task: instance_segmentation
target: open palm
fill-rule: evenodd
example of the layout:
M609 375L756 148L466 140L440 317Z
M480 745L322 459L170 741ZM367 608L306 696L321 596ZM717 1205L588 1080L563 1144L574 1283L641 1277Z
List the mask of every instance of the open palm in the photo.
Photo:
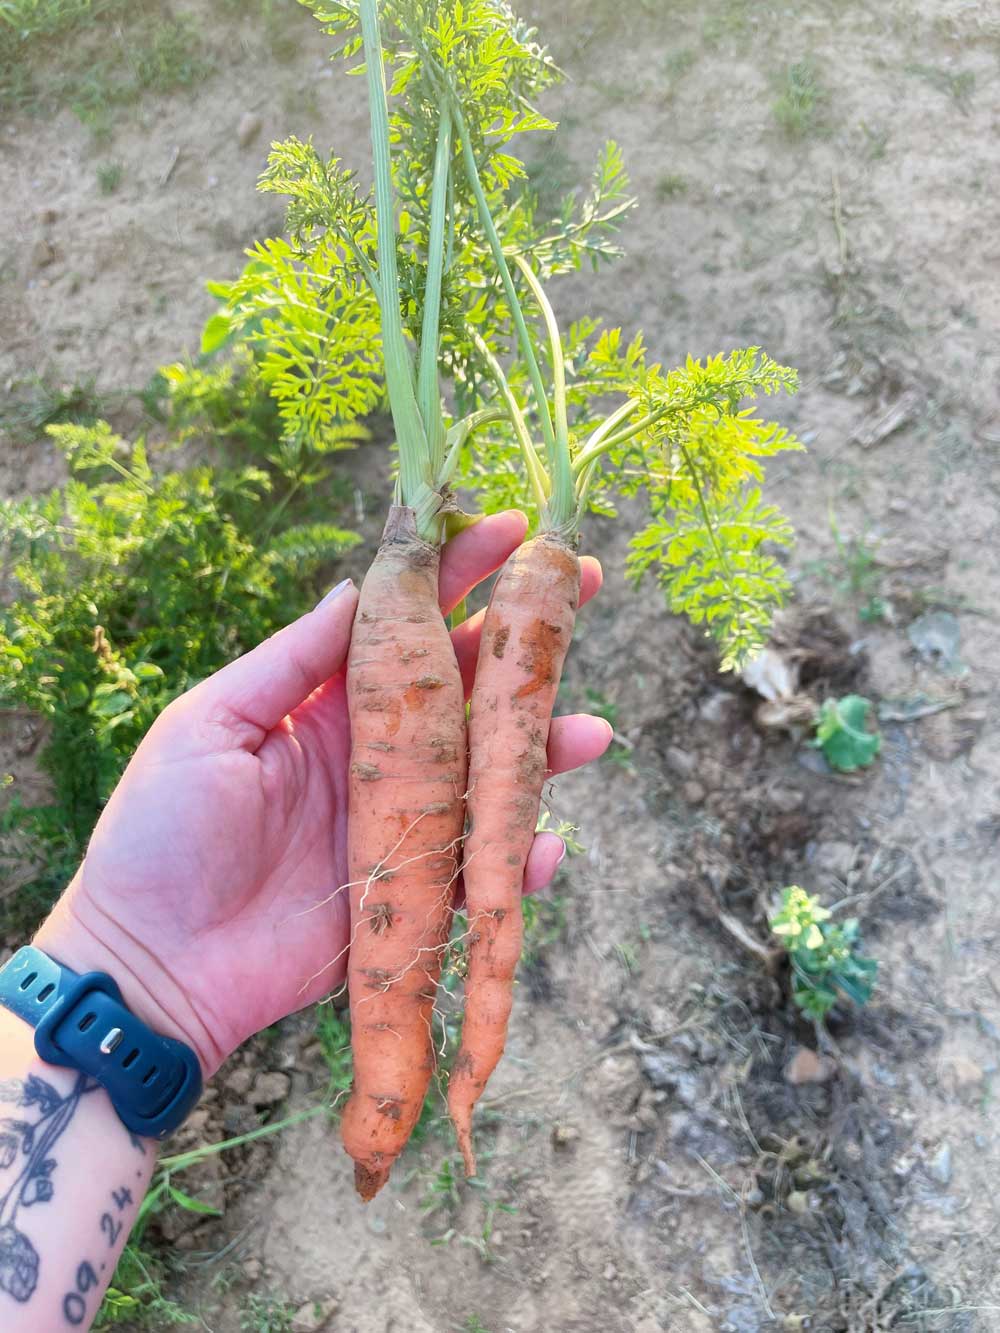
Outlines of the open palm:
M334 591L317 608L174 702L159 718L140 746L96 827L84 864L38 936L38 944L76 970L108 970L122 986L126 999L149 1024L194 1046L208 1075L249 1035L335 989L344 980L349 934L347 882L347 783L350 736L343 671L358 594L349 582ZM446 613L503 562L524 536L524 517L514 511L485 520L448 543L441 556L440 601ZM610 728L598 719L578 716L554 720L549 741L550 770L563 771L599 755L610 740ZM557 836L541 834L529 860L524 887L530 892L550 881L564 849ZM475 666L482 617L474 617L454 632L455 649L468 689ZM593 595L601 581L596 561L584 561L582 601Z

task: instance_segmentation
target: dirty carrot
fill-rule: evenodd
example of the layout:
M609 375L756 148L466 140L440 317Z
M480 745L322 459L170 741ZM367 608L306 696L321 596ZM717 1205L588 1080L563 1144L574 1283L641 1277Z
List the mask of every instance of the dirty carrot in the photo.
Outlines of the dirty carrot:
M455 96L452 112L466 176L510 313L519 358L509 374L476 329L468 330L514 435L538 518L539 534L508 559L487 610L471 703L468 821L463 867L468 918L467 971L462 1039L449 1082L449 1107L468 1175L477 1171L472 1138L472 1112L504 1050L521 939L521 885L538 815L551 714L573 629L579 594L578 531L592 498L599 500L604 465L624 473L623 491L633 494L643 485L651 496L652 520L634 539L630 564L638 573L657 565L672 607L709 626L726 647L723 665L733 666L761 642L772 610L788 580L760 546L767 540L788 540L787 523L743 484L763 474L754 456L800 446L780 427L764 424L739 408L741 398L793 385L794 375L751 350L666 375L645 363L641 337L621 352L619 330L597 341L591 365L570 331L571 357L544 287L520 240L507 251L500 237L460 99ZM588 424L585 412L607 393L624 392L626 400ZM520 301L528 296L536 312L530 323Z
M546 767L546 748L551 715L579 601L580 565L574 549L556 534L546 533L529 540L511 556L497 581L485 617L469 719L470 764L467 809L469 829L465 846L465 880L468 923L466 999L461 1048L452 1068L448 1092L449 1109L469 1176L476 1174L471 1125L473 1108L502 1054L513 997L512 981L521 951L522 927L521 899L524 868L533 838Z
M451 923L463 830L467 759L465 702L459 668L438 600L439 557L448 480L458 454L457 442L478 424L479 417L445 428L438 370L439 322L452 146L448 109L440 114L429 173L423 320L416 369L402 318L390 130L377 0L361 0L359 17L366 65L374 167L374 218L365 203L350 195L341 234L377 298L387 390L400 458L396 492L379 549L362 585L347 669L347 691L352 737L348 800L349 888L351 928L348 970L355 1080L342 1117L342 1142L355 1164L356 1189L367 1202L381 1189L418 1120L434 1069L433 1016L436 989ZM377 255L365 252L374 229Z
M378 553L364 580L348 662L347 687L352 729L348 828L352 935L348 965L355 1083L341 1123L344 1145L355 1162L356 1188L364 1200L380 1190L419 1117L434 1068L432 1017L443 949L447 941L463 831L466 754L464 696L457 662L438 604L438 549L418 538L412 510L392 508Z

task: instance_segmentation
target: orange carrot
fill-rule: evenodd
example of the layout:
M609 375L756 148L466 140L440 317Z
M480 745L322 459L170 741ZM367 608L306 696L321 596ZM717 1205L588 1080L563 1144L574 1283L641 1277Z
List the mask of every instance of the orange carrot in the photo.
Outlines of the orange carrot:
M472 1111L503 1052L522 937L521 895L525 864L532 843L547 764L546 750L551 714L574 625L580 590L580 564L574 550L556 534L545 533L524 544L510 557L495 586L485 618L469 718L470 765L464 869L468 922L468 966L461 1046L451 1073L447 1099L468 1175L476 1174L471 1130Z
M343 1142L355 1163L355 1187L365 1201L377 1194L418 1120L434 1067L432 1013L444 946L448 940L463 828L467 759L464 696L457 662L438 602L439 550L418 538L412 510L395 506L390 512L380 549L363 583L348 662L347 689L352 731L348 828L351 922L348 970L355 1080L342 1120Z

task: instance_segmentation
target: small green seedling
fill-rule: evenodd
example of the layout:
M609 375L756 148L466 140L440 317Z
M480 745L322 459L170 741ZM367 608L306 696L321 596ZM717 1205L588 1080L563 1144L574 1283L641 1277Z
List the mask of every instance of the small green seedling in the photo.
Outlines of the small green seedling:
M779 938L789 957L792 971L792 993L794 1001L806 1016L817 1022L822 1022L840 998L845 997L860 1007L870 998L876 980L878 961L859 954L859 923L854 917L836 924L831 921L831 912L821 906L818 899L796 885L783 889L780 909L769 918L770 929Z
M838 700L830 699L823 703L817 720L814 747L821 749L831 767L841 772L851 772L871 764L881 749L881 733L868 730L868 717L872 710L870 701L859 695L848 695Z

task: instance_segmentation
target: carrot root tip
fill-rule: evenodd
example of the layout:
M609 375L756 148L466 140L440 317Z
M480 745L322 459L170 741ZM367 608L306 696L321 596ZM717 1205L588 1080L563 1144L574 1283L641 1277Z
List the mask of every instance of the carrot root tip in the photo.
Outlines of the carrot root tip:
M373 1168L362 1162L355 1162L355 1188L362 1201L367 1202L371 1201L387 1182L389 1177L389 1168Z

